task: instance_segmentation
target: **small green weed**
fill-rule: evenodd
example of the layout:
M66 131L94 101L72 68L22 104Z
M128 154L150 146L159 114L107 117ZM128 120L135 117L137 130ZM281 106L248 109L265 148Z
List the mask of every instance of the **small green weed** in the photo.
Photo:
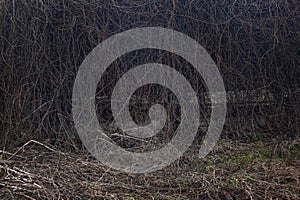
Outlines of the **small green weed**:
M262 141L262 136L258 134L256 134L256 133L252 135L252 139L255 143L256 142Z

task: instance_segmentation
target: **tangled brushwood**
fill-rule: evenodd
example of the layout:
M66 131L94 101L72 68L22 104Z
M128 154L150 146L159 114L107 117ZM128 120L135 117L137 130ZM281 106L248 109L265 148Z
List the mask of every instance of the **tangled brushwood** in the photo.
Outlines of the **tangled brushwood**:
M71 0L60 1L48 0L1 0L0 5L0 128L1 133L0 146L8 148L18 146L31 139L40 140L46 139L52 144L81 148L72 120L71 107L72 89L78 68L89 52L104 40L117 33L137 27L164 27L184 33L198 42L207 50L217 65L224 80L228 98L228 112L223 137L247 139L259 136L269 136L274 134L292 137L299 135L300 61L300 38L299 5L297 0L277 1L269 1L261 0L253 2L232 0L228 1L183 1L145 0L141 1ZM132 66L148 62L160 62L174 67L185 75L199 94L200 103L203 110L203 120L201 124L204 131L210 113L209 102L205 96L206 87L200 76L195 75L189 63L180 57L171 53L153 49L145 49L128 53L115 61L99 83L99 90L95 91L99 123L106 124L113 121L107 100L110 96L114 85L122 74ZM140 115L139 107L132 106L133 114ZM153 93L152 89L145 87L143 93ZM152 95L158 102L166 99ZM176 105L171 108L176 113ZM176 121L176 117L171 116L171 120ZM155 92L162 88L156 87Z
M202 0L123 0L0 0L0 199L268 199L299 199L300 184L300 123L300 7L298 0L262 0L252 1L240 0L212 1ZM169 166L153 173L143 174L125 174L103 165L84 149L75 129L72 117L72 90L79 67L88 54L101 42L118 33L139 27L161 27L178 31L192 38L207 50L216 64L224 81L227 94L227 114L222 138L206 158L201 159L197 157L201 144L201 140L207 129L210 116L212 99L202 78L188 61L170 52L156 49L141 49L124 54L113 62L102 76L95 93L95 106L99 123L109 138L122 147L131 151L139 152L157 149L169 142L180 122L181 109L177 97L168 89L159 85L149 84L137 89L129 100L129 110L132 117L140 126L150 121L149 110L154 103L163 105L168 115L165 126L155 137L145 140L128 137L114 122L110 102L113 89L122 75L135 66L147 63L158 63L167 65L179 71L189 82L198 95L201 118L198 137L184 155Z

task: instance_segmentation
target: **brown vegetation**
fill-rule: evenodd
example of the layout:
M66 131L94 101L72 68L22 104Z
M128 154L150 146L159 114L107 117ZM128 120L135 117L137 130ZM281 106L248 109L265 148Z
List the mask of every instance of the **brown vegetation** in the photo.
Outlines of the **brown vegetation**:
M184 1L144 0L140 1L94 0L0 0L0 186L0 199L128 199L272 199L299 199L300 186L299 182L300 82L300 41L299 4L298 0L274 1L259 0L254 2L230 0L226 1ZM227 117L221 142L207 158L200 160L192 157L198 153L201 137L205 132L210 113L209 100L205 96L207 89L199 74L195 73L189 63L182 58L169 52L152 49L148 49L131 52L116 60L99 82L99 87L95 94L97 98L96 105L99 123L105 126L113 121L108 102L114 86L122 74L132 67L149 62L159 62L175 68L185 76L198 93L203 121L199 136L187 155L172 166L152 174L138 175L124 174L107 168L91 158L82 145L75 130L71 113L71 101L73 85L79 66L90 51L104 40L117 33L134 27L156 26L168 28L184 33L200 43L209 53L217 65L224 80L229 99ZM166 91L162 92L158 87L153 91L146 87L140 93L152 92L162 94L155 100L166 106L167 110L176 115L176 100L163 101L166 96L171 94ZM142 101L138 100L131 105L132 115L145 117L147 122L147 109L140 111ZM162 139L162 144L172 136L173 125L176 118L170 114L170 122ZM118 137L111 139L126 148L134 147L138 152L136 141L122 140ZM118 132L121 130L107 128L107 132ZM148 95L139 99L143 99L152 100ZM244 142L239 146L238 141ZM277 140L270 140L276 136Z

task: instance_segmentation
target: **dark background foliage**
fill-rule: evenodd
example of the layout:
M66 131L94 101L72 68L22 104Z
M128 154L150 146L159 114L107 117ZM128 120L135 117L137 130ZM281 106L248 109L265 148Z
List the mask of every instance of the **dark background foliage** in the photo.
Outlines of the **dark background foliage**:
M258 135L271 137L275 134L285 137L299 137L300 61L300 13L299 2L295 0L277 1L242 1L238 0L220 1L170 1L158 0L146 1L66 0L62 1L46 0L23 0L19 1L1 0L0 6L0 146L8 148L20 145L30 139L42 140L46 139L58 145L64 145L79 148L80 144L73 123L71 113L71 103L72 89L78 68L88 53L102 41L115 34L136 27L156 26L173 29L189 36L200 43L208 51L219 68L229 95L227 119L222 137L248 139ZM199 93L200 103L203 109L204 127L209 115L209 103L204 102L205 85L197 75L192 76L187 69L191 70L188 63L179 57L163 51L146 49L126 54L115 61L99 83L99 91L95 92L98 98L109 96L116 81L129 67L152 61L168 64L185 73ZM97 104L99 123L112 122L108 102L99 100Z

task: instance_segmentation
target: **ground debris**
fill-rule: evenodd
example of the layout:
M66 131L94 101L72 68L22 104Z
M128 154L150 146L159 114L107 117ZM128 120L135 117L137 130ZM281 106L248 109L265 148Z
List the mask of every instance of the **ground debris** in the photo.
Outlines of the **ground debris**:
M271 199L275 198L284 199L299 199L300 185L300 173L299 154L300 140L292 140L260 142L248 144L241 144L221 140L212 152L205 159L200 159L186 155L179 161L161 170L148 174L128 174L117 171L103 165L90 156L88 152L75 153L58 151L46 144L33 141L28 142L25 146L12 152L1 151L0 168L0 199ZM190 152L195 151L200 148L194 146Z

